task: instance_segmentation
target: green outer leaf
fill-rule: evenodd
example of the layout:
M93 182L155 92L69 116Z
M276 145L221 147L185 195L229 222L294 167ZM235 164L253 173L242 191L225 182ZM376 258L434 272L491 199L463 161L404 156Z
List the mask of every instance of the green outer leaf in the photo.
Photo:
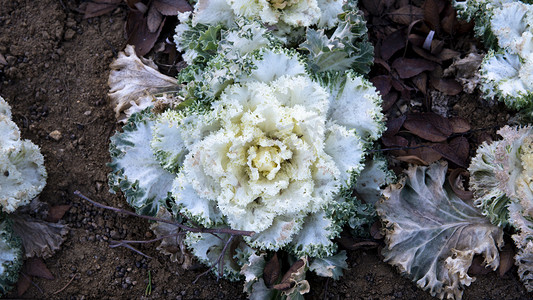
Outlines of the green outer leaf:
M154 117L149 108L141 113L132 115L124 127L122 133L118 132L111 138L110 149L112 161L107 165L113 169L108 176L111 193L122 189L127 201L139 214L155 216L161 204L165 202L171 189L175 175L170 173L162 168L151 149L150 144L152 137L152 128L154 124Z
M13 233L11 226L11 222L7 217L7 215L0 213L0 296L7 294L11 290L13 285L18 281L19 272L23 262L22 255L22 246L20 238Z
M382 251L385 261L396 266L420 287L441 298L460 299L465 285L469 285L474 279L468 276L467 272L475 254L482 254L485 258L485 263L495 270L499 264L498 246L503 245L503 231L498 227L493 225L470 204L458 198L446 181L447 163L435 163L427 167L410 167L406 172L407 177L402 178L399 184L391 186L385 191L385 200L377 204L377 211L386 226L386 246Z
M330 277L337 281L342 275L343 269L348 269L346 250L343 250L335 255L329 257L319 258L313 259L311 264L308 270L314 271L318 275L324 277Z

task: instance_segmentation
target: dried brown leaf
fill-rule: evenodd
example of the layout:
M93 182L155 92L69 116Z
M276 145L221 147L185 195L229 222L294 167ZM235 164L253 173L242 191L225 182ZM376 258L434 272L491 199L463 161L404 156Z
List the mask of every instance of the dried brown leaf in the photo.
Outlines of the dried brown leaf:
M514 260L515 252L513 248L508 244L506 244L500 252L500 264L498 270L500 278L501 277L502 277L511 269L514 264Z
M389 93L389 92L392 87L391 77L388 75L379 75L369 79L380 93L383 96Z
M459 57L460 53L460 52L450 49L444 48L437 56L440 61L444 61L457 57Z
M92 0L94 1L87 2L84 11L84 19L100 16L113 11L114 10L119 6L122 1L123 0Z
M140 11L130 10L127 21L126 27L127 37L128 35L127 44L135 45L135 51L138 56L143 56L147 54L152 48L157 40L166 20L162 21L159 27L155 32L151 32L148 28L146 18Z
M156 32L159 28L163 20L163 16L152 4L149 9L146 17L146 21L147 27L150 33L152 33Z
M370 14L374 16L378 16L382 14L383 12L383 5L381 5L381 1L379 0L362 0L361 3L363 8L365 8Z
M424 15L424 11L420 8L412 5L405 5L394 11L388 14L391 20L396 23L404 25L410 25L413 21L423 19Z
M403 137L399 136L384 136L386 135L382 136L382 143L387 147L407 147L409 143L408 140Z
M276 283L279 278L281 270L280 263L276 252L273 257L266 263L263 273L263 278L266 286L270 288L271 287Z
M382 107L383 111L388 111L394 104L397 101L398 97L398 93L393 91L391 91L386 95L381 98L383 98Z
M192 6L185 0L155 0L152 5L162 14L166 16L176 16L179 12L183 12L192 11Z
M414 45L412 45L412 47L413 51L421 57L429 61L436 63L441 63L441 59L438 57L433 55L428 51L420 47L418 47Z
M35 258L30 258L25 261L25 273L31 276L33 276L48 279L53 281L54 277L44 263L44 262L41 258L37 258L33 257Z
M436 65L434 62L429 61L425 59L421 59L415 58L414 59L401 57L397 59L393 62L392 66L398 73L401 78L409 78L417 75L425 71L430 71L435 69Z
M384 134L384 135L391 136L395 135L398 133L406 119L406 118L405 114L401 116L396 118L392 118L388 120L386 125L387 129Z
M431 147L443 156L443 157L459 166L467 168L467 162L469 150L469 144L467 139L463 137L458 137L451 140L449 144L435 144Z
M459 168L452 170L448 178L448 181L452 189L457 196L461 199L465 201L469 201L469 200L473 199L473 193L470 191L465 191L463 187L462 181L462 177L460 176L469 176L469 174L467 170L460 168Z
M46 221L50 222L55 223L62 219L64 215L71 207L71 205L59 205L55 206L52 206L48 211L48 215L46 219Z
M294 263L284 275L280 283L273 286L271 287L274 289L282 291L287 290L291 288L291 283L290 278L293 273L297 273L299 269L303 267L305 265L305 261L301 259L300 259Z
M430 27L438 33L440 32L440 12L444 9L445 3L445 2L438 0L426 0L424 3L423 7L424 13L424 20L432 26Z
M17 282L17 296L21 298L31 285L31 280L30 276L27 275L23 273L22 274L21 273Z
M383 68L389 72L391 71L391 69L388 63L382 59L377 57L374 60L374 66L378 65L383 67Z
M429 112L427 113L413 113L408 115L403 125L407 129L412 133L422 138L432 142L443 142L453 133L451 125L447 119L439 115L434 113Z
M437 161L442 158L442 155L441 155L426 144L419 145L415 144L416 145L411 145L416 148L408 149L407 151L407 155L412 155L417 157L428 164L428 165L433 163ZM416 147L418 146L423 146L421 147Z
M0 64L5 65L9 64L8 63L3 54L0 53Z
M396 157L396 159L401 161L416 165L427 166L430 164L428 163L417 156L413 155L407 155L405 156L400 156Z
M377 221L373 223L370 229L370 234L372 237L373 238L377 240L384 238L384 236L382 232L382 223L379 221Z
M493 271L490 266L484 266L484 259L482 256L478 255L476 256L475 256L470 267L468 271L468 274L473 275L482 275L487 274Z
M453 7L452 5L447 5L444 11L444 16L441 21L442 29L448 34L453 34L454 32L454 27L456 26L457 22L456 15L456 11Z
M464 133L469 131L470 129L471 131L471 127L469 123L466 119L459 117L453 117L449 118L450 125L451 123L453 133Z
M391 57L398 51L405 48L406 42L406 37L403 30L399 29L390 34L383 39L381 46L380 52L381 56L384 60L388 60Z
M416 87L424 94L428 93L427 92L427 79L428 77L426 73L421 73L412 78L412 80Z
M433 77L433 75L430 79L430 81L433 87L441 92L442 92L447 95L454 96L460 93L463 89L462 85L453 79L450 79L438 77Z

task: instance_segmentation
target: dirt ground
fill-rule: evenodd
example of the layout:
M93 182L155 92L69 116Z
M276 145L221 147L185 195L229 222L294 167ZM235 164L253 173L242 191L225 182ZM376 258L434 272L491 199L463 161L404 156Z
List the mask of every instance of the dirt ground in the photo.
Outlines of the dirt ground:
M149 239L152 235L146 221L97 209L73 195L75 189L98 201L117 207L125 207L124 198L108 193L106 163L110 161L108 150L109 137L118 129L107 96L108 66L117 52L126 47L123 31L127 10L123 7L105 16L87 19L73 9L79 2L65 0L0 0L0 52L6 59L7 65L0 64L0 94L12 105L14 118L21 130L23 138L31 140L41 147L49 177L40 199L51 204L71 204L72 207L63 220L71 229L60 251L45 261L55 280L37 279L23 297L43 299L237 299L246 298L242 291L242 283L218 280L212 275L203 276L196 284L191 283L205 268L185 271L157 251L154 244L139 247L142 251L155 258L147 259L129 250L109 247L109 239ZM376 250L364 251L349 251L349 269L337 282L311 276L311 292L306 295L306 299L432 299L429 295L381 260ZM493 272L486 275L478 275L476 281L465 291L464 299L528 299L532 296L526 292L513 269L502 278ZM447 104L455 110L451 113L472 121L473 128L484 128L500 123L510 116L500 106L487 107L475 98L456 96ZM62 136L57 140L51 137L50 133L57 130ZM151 277L151 294L145 293ZM15 297L16 291L7 296Z

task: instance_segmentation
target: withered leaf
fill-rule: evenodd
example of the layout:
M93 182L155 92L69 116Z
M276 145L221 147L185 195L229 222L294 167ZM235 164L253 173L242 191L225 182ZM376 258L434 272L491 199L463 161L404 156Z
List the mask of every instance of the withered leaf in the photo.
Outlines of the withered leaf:
M71 207L71 205L57 205L49 208L48 213L46 220L46 221L50 222L55 223L62 219L64 215Z
M377 57L374 60L374 65L378 65L383 67L386 71L390 72L391 70L389 64L382 59Z
M428 163L417 156L411 155L408 155L404 156L399 156L395 158L398 160L403 161L411 164L425 166L429 165L429 163Z
M18 297L22 297L27 290L31 285L31 277L23 273L22 274L21 273L17 282L17 295Z
M339 238L334 240L337 241L344 248L350 250L368 249L372 249L376 248L379 244L378 242L372 241L367 240L357 239L351 236L345 235L344 237L344 235Z
M453 133L451 125L447 119L435 113L428 112L426 113L413 113L408 115L403 125L407 129L412 133L422 138L432 142L443 142Z
M409 143L408 144L408 140L403 137L399 136L384 136L386 135L382 136L382 143L387 147L407 147Z
M490 273L493 270L488 266L484 266L484 259L482 256L478 255L476 256L475 256L469 269L468 270L468 274L475 275L482 275Z
M461 176L468 176L469 174L467 170L460 168L458 168L453 170L450 174L448 178L448 181L452 189L457 196L461 199L465 201L469 201L473 198L473 194L471 191L467 191L463 189L462 178Z
M513 248L513 247L508 244L506 244L500 252L500 264L498 268L499 276L502 277L511 269L514 264L514 260L515 252Z
M447 5L446 9L445 10L444 16L441 21L442 28L445 32L449 34L453 34L454 28L455 27L457 23L456 16L456 11L453 7L452 5Z
M180 12L192 11L192 6L185 0L155 0L152 4L162 15L169 16L174 16L178 14Z
M405 47L405 43L406 37L402 29L399 29L390 34L383 39L380 51L381 56L384 60L388 60L391 57L398 51Z
M431 25L432 29L434 29L438 34L440 30L440 15L439 17L440 12L444 9L445 2L438 0L426 0L424 3L423 7L424 13L424 19L427 23Z
M467 168L467 163L469 148L468 140L463 137L458 137L451 140L449 144L435 144L431 147L445 158L459 166Z
M100 16L105 14L111 12L117 8L122 1L123 0L92 0L94 1L89 1L85 7L84 14L84 19Z
M432 62L439 63L441 62L441 59L439 57L435 56L428 51L422 48L415 45L412 45L412 47L413 51L421 57L427 60Z
M9 64L8 63L3 54L0 53L0 64L5 65Z
M426 73L421 73L412 78L412 80L416 87L424 94L428 93L427 92L427 77L428 77Z
M48 279L53 281L54 277L44 263L44 261L40 258L33 257L26 260L24 269L25 273L31 276L33 276Z
M466 119L459 117L453 117L449 118L450 125L451 123L453 133L464 133L469 131L470 129L471 131L471 127L469 123Z
M425 59L414 58L404 58L402 57L397 59L393 62L392 67L397 71L400 78L409 78L417 75L425 71L430 71L435 69L436 63L429 61Z
M415 20L423 19L424 13L422 9L413 5L405 5L394 11L388 14L391 20L398 24L407 25L411 24Z
M387 129L384 134L389 136L396 135L399 131L406 119L406 115L402 115L402 116L395 118L388 119L386 125Z
M148 29L146 17L140 11L130 10L127 21L126 27L127 37L128 35L127 44L135 45L135 51L138 56L144 56L151 50L155 43L164 25L165 20L162 21L158 29L154 32L152 32Z
M388 94L392 86L391 79L392 78L388 75L379 75L370 79L370 80L382 96Z
M419 158L423 161L427 163L428 165L442 158L442 155L436 151L432 149L429 145L425 144L417 145L419 144L414 144L412 149L408 149L407 151L407 155L410 155L415 156ZM416 147L418 146L423 146L421 147Z
M454 96L458 94L463 90L462 85L453 79L442 78L438 77L431 77L430 80L431 83L434 88L447 95Z
M147 27L150 33L155 33L153 32L157 31L163 20L163 15L156 9L154 5L151 5L149 9L146 18Z
M418 34L412 33L408 35L408 41L413 45L417 46L418 47L422 47L426 38Z
M271 287L274 289L283 291L286 290L290 289L291 285L290 279L292 274L298 272L299 269L303 267L305 263L304 260L300 259L294 263L284 275L280 283L273 286Z
M398 97L398 93L393 91L389 92L389 93L382 97L383 98L382 107L383 111L388 111L394 104L397 101Z
M266 263L263 273L263 278L266 286L270 288L271 287L276 283L280 275L280 273L281 269L279 260L276 252L273 257Z
M382 233L382 223L379 221L377 221L373 223L370 229L370 234L374 239L378 240L383 238L384 236Z
M450 49L444 48L437 56L441 61L445 61L459 56L460 54L460 52Z
M381 1L379 0L362 0L361 2L363 7L372 15L377 16L381 15L383 12L383 5L381 5Z

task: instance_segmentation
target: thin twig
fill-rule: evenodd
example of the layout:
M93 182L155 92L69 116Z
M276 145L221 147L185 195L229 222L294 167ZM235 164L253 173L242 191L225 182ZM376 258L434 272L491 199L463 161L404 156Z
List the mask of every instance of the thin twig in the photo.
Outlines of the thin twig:
M219 228L215 229L203 228L202 227L198 228L190 227L174 221L160 218L142 215L137 214L126 210L105 205L95 201L85 196L80 192L76 190L74 193L77 196L89 202L97 207L110 210L128 215L139 217L150 220L170 224L176 226L186 231L197 233L208 233L212 234L215 233L235 235L247 236L251 236L256 232L250 231L235 230L228 228Z
M42 289L33 281L31 277L23 272L19 273L21 274L30 281L31 284L37 288L40 292L40 293L44 295L44 293Z
M74 274L67 284L64 287L57 291L51 294L55 295L63 291L64 290L72 283L76 276L76 274Z
M219 271L217 275L217 279L221 278L223 274L223 266L225 253L227 250L227 248L235 236L236 235L231 235L229 239L227 240L221 253L218 257L216 261L204 272L198 275L196 278L193 282L193 284L197 284L196 283L199 279L207 274L218 265Z
M116 242L116 240L114 244L113 242L110 246L110 248L123 247L124 247L131 250L149 259L150 259L154 258L145 254L141 251L130 245L126 243Z

